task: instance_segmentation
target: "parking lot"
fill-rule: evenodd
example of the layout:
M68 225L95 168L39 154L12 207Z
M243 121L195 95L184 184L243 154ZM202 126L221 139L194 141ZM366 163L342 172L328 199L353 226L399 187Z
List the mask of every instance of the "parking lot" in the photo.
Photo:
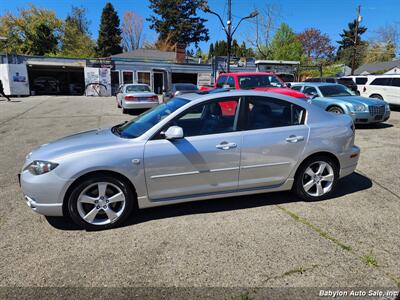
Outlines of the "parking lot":
M109 126L131 118L117 109L115 98L37 96L17 99L12 102L0 101L0 252L0 286L60 286L189 287L367 287L400 287L400 112L394 111L386 124L357 128L356 141L362 152L357 172L341 181L334 198L320 202L308 203L299 200L289 193L275 193L213 200L142 210L121 228L99 232L80 231L70 223L59 218L46 218L32 212L24 203L17 181L17 174L26 154L36 147L51 140L86 129Z

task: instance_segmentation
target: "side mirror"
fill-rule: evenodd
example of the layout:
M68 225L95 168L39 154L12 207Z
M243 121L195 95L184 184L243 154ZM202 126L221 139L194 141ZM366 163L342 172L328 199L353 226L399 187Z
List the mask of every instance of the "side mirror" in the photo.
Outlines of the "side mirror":
M165 138L169 140L178 139L180 139L184 137L183 129L181 127L177 126L172 126L167 129L167 131L163 134L165 134Z
M286 86L289 88L291 88L291 83L289 82L285 84L287 85Z

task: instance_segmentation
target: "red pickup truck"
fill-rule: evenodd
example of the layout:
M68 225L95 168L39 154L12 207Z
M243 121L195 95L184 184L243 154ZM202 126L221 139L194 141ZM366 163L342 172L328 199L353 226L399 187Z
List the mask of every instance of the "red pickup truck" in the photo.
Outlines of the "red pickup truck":
M302 93L291 89L287 87L283 81L277 76L273 73L267 72L239 72L235 73L224 73L219 76L213 88L248 89L269 92L282 94L293 97L302 99L307 100L307 97ZM199 88L202 90L207 90L211 88Z

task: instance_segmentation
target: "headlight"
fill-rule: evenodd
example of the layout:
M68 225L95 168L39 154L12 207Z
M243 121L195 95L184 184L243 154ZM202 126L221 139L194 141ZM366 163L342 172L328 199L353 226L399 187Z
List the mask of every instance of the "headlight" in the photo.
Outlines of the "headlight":
M364 105L360 105L356 104L354 106L353 104L354 111L359 112L366 112L368 111L368 107Z
M59 165L58 164L46 161L34 161L26 167L25 170L28 170L31 174L35 175L39 175L47 173L51 171L57 167Z
M385 107L386 111L390 111L390 106L387 102L385 105Z

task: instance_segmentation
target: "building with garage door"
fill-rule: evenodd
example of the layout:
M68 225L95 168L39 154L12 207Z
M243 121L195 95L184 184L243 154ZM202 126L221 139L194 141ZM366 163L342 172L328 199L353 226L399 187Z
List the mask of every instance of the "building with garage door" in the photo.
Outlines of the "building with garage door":
M139 49L103 58L86 59L37 56L13 55L0 54L0 79L3 84L6 94L11 95L72 95L109 96L114 95L120 85L136 82L148 84L156 94L161 95L164 91L168 91L173 83L192 83L199 86L206 85L212 85L219 72L223 72L226 67L226 59L222 57L217 57L205 63L201 62L199 58L188 57L181 47L174 51L162 51L155 49ZM232 71L256 71L254 62L230 66Z

